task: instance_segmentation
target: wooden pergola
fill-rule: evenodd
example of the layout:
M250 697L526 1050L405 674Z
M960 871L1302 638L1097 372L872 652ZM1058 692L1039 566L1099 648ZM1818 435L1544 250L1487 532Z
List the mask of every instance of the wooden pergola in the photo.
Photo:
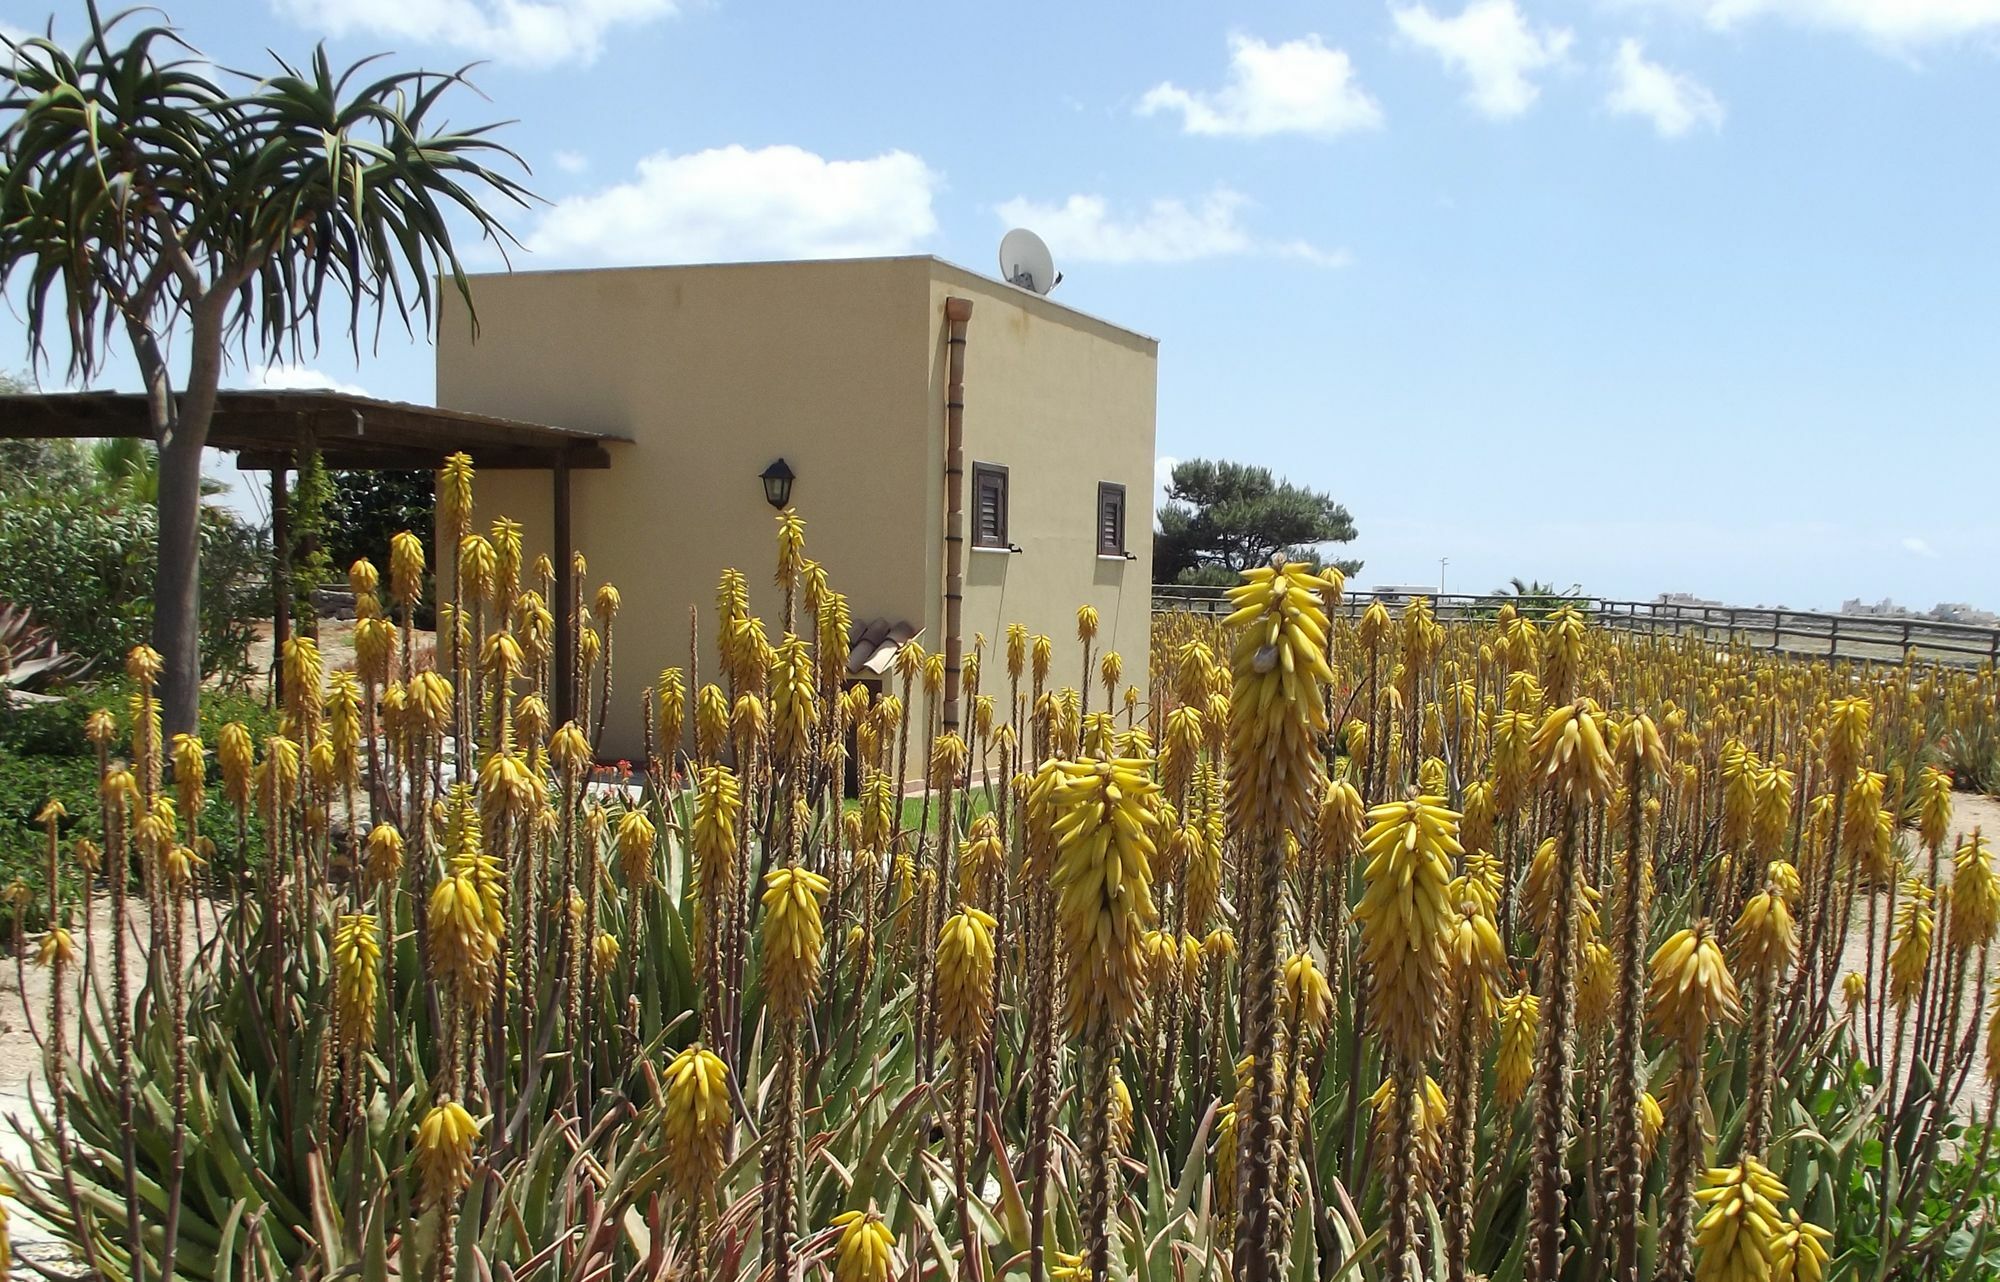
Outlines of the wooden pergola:
M463 452L481 469L550 471L553 483L552 558L557 579L552 608L557 623L555 717L558 723L574 718L574 662L578 623L574 607L570 472L611 466L609 445L630 443L629 437L319 390L275 391L221 391L206 445L237 454L241 470L270 472L273 531L274 647L281 647L290 634L288 474L303 456L316 451L325 467L335 470L436 470L452 453ZM0 438L154 438L146 403L140 394L82 392L0 394Z

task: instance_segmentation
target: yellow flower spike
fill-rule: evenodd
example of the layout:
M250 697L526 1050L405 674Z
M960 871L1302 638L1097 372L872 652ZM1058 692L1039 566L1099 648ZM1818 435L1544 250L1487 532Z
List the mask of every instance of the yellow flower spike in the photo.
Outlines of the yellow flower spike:
M1996 877L1981 831L1977 829L1960 843L1953 857L1954 873L1951 886L1949 939L1952 953L1962 956L1991 944L2000 926L2000 879Z
M826 878L802 868L789 866L774 869L767 875L762 900L765 914L760 933L764 989L767 1003L781 1019L798 1019L819 992L823 930L820 907L830 888Z
M1833 1238L1832 1232L1804 1220L1797 1211L1788 1212L1788 1221L1782 1224L1772 1243L1770 1282L1822 1282L1829 1258L1825 1243Z
M955 732L948 732L937 736L932 745L929 766L929 778L933 787L941 791L955 786L963 772L968 758L968 748L963 739Z
M1868 991L1868 979L1859 971L1849 971L1843 976L1842 983L1843 1000L1850 1010L1853 1010L1866 1000Z
M655 730L660 750L670 758L681 741L687 705L687 682L679 667L666 667L661 672L655 688Z
M809 650L803 639L788 633L778 645L770 674L773 750L778 761L792 766L802 762L811 749L819 712L816 680Z
M381 886L393 884L401 872L404 858L404 840L399 830L392 823L383 822L375 824L367 836L364 860L365 888L371 891Z
M697 752L702 759L712 761L720 756L729 736L731 710L727 696L719 686L711 683L702 686L697 698L696 713L696 732Z
M1593 1035L1608 1022L1616 999L1616 963L1611 949L1600 938L1588 937L1580 945L1577 964L1576 1013L1578 1030L1585 1036Z
M36 960L38 965L49 967L59 964L66 968L76 963L81 955L70 932L61 926L53 926L44 933L37 947Z
M616 937L609 932L600 930L592 942L592 950L595 980L599 983L604 983L609 975L615 970L621 953L621 947Z
M182 807L192 815L199 815L205 800L206 764L205 746L198 737L185 733L177 733L171 739L171 756L173 763L174 782Z
M1483 883L1468 877L1455 878L1448 889L1448 901L1456 906L1448 916L1445 946L1454 993L1472 1002L1472 1031L1482 1037L1492 1028L1510 971L1505 947L1499 935Z
M106 747L116 735L116 722L114 716L107 708L97 708L89 714L85 722L85 736L92 744L99 747Z
M1665 1126L1664 1111L1658 1099L1650 1091L1641 1091L1638 1098L1640 1141L1643 1160L1650 1161L1655 1153L1659 1137Z
M1223 623L1233 636L1232 661L1233 683L1228 719L1231 821L1250 839L1267 841L1285 830L1304 831L1320 770L1319 736L1328 728L1322 688L1334 679L1326 660L1328 623L1318 592L1327 584L1306 566L1273 557L1274 565L1243 572L1244 582L1227 591L1234 611Z
M1099 630L1099 615L1094 606L1086 604L1079 607L1076 614L1077 634L1080 641L1087 644L1094 640Z
M1070 1031L1080 1035L1108 1035L1128 1023L1142 998L1145 975L1143 936L1156 919L1151 890L1158 789L1144 760L1115 760L1052 762L1047 783L1059 851L1051 880L1067 966L1067 1012Z
M1611 755L1602 735L1601 714L1594 701L1583 699L1556 707L1544 718L1530 745L1532 772L1547 786L1578 808L1609 800L1615 785Z
M1316 1041L1323 1038L1329 1026L1332 1003L1331 989L1325 977L1308 953L1296 953L1284 963L1280 993L1282 1017L1288 1024L1296 1020L1306 1039Z
M625 812L619 819L615 840L618 863L627 887L635 891L651 885L653 857L657 835L655 826L643 810L634 808Z
M1865 697L1855 696L1833 700L1830 706L1826 753L1828 769L1836 780L1845 778L1859 765L1866 743L1872 712L1871 705Z
M975 900L982 880L992 874L997 874L1004 864L1006 852L1000 837L997 817L989 812L974 819L968 831L967 838L960 846L958 867L960 899L969 902Z
M434 671L416 673L408 682L408 710L414 726L433 738L443 735L449 727L452 718L453 688L449 679Z
M1940 847L1948 837L1952 813L1952 780L1948 774L1932 766L1926 766L1921 769L1917 786L1918 830L1921 841L1927 847Z
M457 1100L445 1100L433 1106L417 1126L412 1155L412 1166L419 1183L418 1201L421 1206L434 1207L447 1205L469 1185L473 1152L483 1127Z
M1739 968L1746 974L1772 980L1782 974L1796 956L1797 930L1787 901L1781 892L1767 883L1767 888L1746 900L1732 931L1732 943Z
M894 1234L880 1216L871 1210L867 1212L849 1211L835 1217L831 1226L839 1230L834 1249L833 1282L889 1282L896 1269Z
M1354 914L1362 931L1361 960L1373 974L1374 990L1369 1011L1372 1028L1398 1062L1421 1063L1435 1047L1442 1010L1440 996L1448 965L1445 947L1451 860L1463 853L1457 841L1458 814L1446 808L1437 797L1420 797L1373 808L1366 815L1364 891Z
M334 964L336 1028L343 1045L360 1050L374 1046L381 949L376 919L372 914L354 913L341 915L336 928L331 952Z
M428 900L426 921L432 965L439 981L450 986L462 1002L482 1010L490 992L498 941L489 926L487 907L476 872L453 861L454 867L436 882Z
M491 543L482 535L473 533L462 536L458 545L457 568L459 586L467 609L474 609L491 599L497 572L497 558Z
M550 759L563 775L572 779L579 778L595 763L588 740L581 727L573 720L558 727L549 743Z
M1718 1022L1739 1024L1743 1017L1738 989L1706 920L1676 932L1654 952L1649 963L1650 973L1649 998L1654 1026L1688 1056L1698 1054L1709 1027Z
M444 528L456 537L468 527L472 517L474 504L473 495L474 467L469 455L461 450L448 456L436 476L436 499L439 518Z
M1934 893L1931 888L1915 878L1906 878L1902 884L1902 899L1897 908L1892 949L1888 959L1889 999L1899 1012L1906 1010L1918 997L1930 957L1935 917L1932 905Z
M784 587L795 582L805 566L805 523L795 509L789 507L776 514L778 550L776 570L774 581L777 586Z
M150 690L157 682L163 670L163 659L159 652L147 645L141 644L131 648L128 653L125 667L127 676L145 690Z
M1412 1115L1408 1135L1415 1162L1417 1192L1420 1196L1442 1170L1445 1130L1449 1122L1449 1107L1441 1088L1435 1080L1426 1074L1419 1088L1411 1094ZM1368 1101L1372 1111L1371 1129L1374 1151L1381 1170L1387 1172L1393 1151L1392 1108L1397 1092L1397 1079L1386 1075Z
M974 1052L984 1041L992 1014L994 999L995 948L992 934L998 924L992 916L968 905L947 919L939 935L936 953L939 1031L965 1053Z
M1786 1197L1784 1185L1754 1156L1746 1156L1737 1165L1707 1170L1703 1187L1694 1195L1704 1209L1696 1227L1696 1282L1759 1282L1770 1277L1772 1258L1782 1227L1777 1203Z
M1802 883L1798 869L1790 863L1782 860L1775 860L1767 865L1766 876L1771 889L1783 898L1788 905L1795 904L1801 891Z
M684 1203L693 1204L706 1197L724 1166L725 1142L732 1116L726 1064L717 1056L697 1043L678 1053L666 1068L663 1127L669 1186Z
M1499 1048L1496 1062L1495 1097L1498 1104L1509 1110L1520 1103L1532 1078L1539 1035L1539 998L1525 989L1513 995L1501 998L1499 1005Z

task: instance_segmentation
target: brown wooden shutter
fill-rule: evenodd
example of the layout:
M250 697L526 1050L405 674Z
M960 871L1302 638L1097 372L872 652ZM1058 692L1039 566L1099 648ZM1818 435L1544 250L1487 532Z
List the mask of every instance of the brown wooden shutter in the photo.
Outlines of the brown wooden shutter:
M1004 548L1008 547L1008 474L1004 467L988 464L974 463L973 543L975 547Z
M1098 551L1100 555L1122 555L1126 552L1124 532L1125 512L1125 487L1119 484L1101 481L1098 492Z

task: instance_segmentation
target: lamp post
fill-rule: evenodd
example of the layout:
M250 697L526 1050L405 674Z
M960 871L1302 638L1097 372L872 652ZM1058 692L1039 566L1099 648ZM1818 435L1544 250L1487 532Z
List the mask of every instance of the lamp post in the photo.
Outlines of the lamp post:
M766 501L774 508L782 511L789 506L792 487L795 475L785 459L780 457L767 466L760 475Z

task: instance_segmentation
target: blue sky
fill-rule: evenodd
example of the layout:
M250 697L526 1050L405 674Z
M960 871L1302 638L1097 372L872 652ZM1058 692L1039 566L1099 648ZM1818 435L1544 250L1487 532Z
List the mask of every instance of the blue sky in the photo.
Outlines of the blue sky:
M929 251L984 271L1009 224L1039 229L1067 275L1057 299L1161 338L1159 454L1242 458L1334 492L1355 514L1363 582L1430 583L1482 591L1518 574L1622 597L1684 590L1733 601L1828 607L1849 596L2000 605L1995 431L2000 392L2000 178L1991 131L2000 107L2000 0L1455 0L1237 5L843 5L642 0L175 0L170 14L218 64L256 69L325 37L340 60L391 49L409 66L488 60L454 118L503 119L548 205L514 216L532 266ZM360 363L331 349L304 370L234 370L235 383L328 381L421 402L433 394L429 347L388 340ZM40 28L49 10L31 0L0 0L0 23ZM21 364L18 322L0 315L0 366Z

